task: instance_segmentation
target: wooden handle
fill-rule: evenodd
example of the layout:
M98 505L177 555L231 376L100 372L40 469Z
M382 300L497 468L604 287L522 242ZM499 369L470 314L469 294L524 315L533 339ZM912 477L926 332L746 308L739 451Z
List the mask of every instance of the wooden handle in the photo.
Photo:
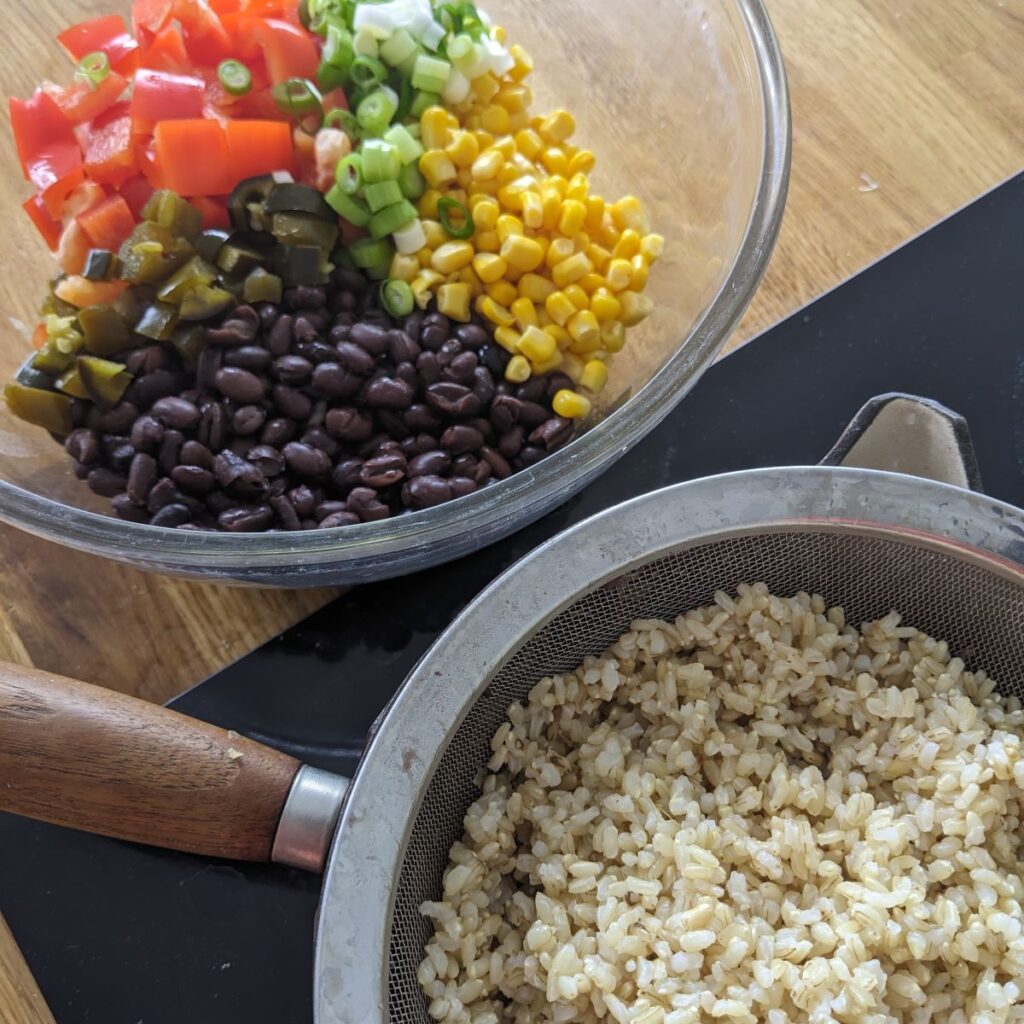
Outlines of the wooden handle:
M98 687L0 661L0 810L109 836L184 851L243 860L269 860L276 827L299 764L295 759L232 733L151 704Z
M54 1019L28 968L14 939L2 916L0 916L0 1024L55 1024Z

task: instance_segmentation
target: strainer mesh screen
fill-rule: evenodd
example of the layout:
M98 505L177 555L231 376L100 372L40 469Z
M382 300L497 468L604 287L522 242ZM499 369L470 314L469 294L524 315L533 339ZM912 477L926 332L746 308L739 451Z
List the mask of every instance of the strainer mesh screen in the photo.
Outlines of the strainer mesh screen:
M859 624L898 608L907 623L950 642L951 650L974 668L985 668L1001 685L1003 692L1024 697L1024 589L1011 579L963 556L920 542L846 530L781 528L687 547L651 562L580 596L524 642L500 670L458 730L439 763L414 822L395 894L391 932L388 981L390 1024L431 1024L415 976L431 926L416 910L422 901L440 898L440 882L451 844L462 835L462 818L477 793L474 779L489 756L489 743L511 703L524 697L540 677L576 667L587 654L601 653L637 618L673 616L712 601L716 589L734 592L740 583L766 582L774 594L790 595L800 590L822 594L829 605L843 605L849 622Z

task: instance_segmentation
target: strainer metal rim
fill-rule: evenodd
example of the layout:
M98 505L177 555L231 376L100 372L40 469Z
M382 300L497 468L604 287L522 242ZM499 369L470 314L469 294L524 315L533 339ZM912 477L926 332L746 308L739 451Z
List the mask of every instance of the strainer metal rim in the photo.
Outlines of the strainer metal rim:
M492 583L453 622L421 660L385 712L353 780L339 821L325 881L317 930L315 1012L317 1024L383 1024L387 1019L388 961L393 900L408 835L436 764L470 708L508 657L566 605L605 582L681 547L762 529L831 529L891 533L957 550L966 557L980 557L1024 579L1024 513L1013 506L961 488L899 474L871 470L823 467L790 467L737 472L678 484L625 502L576 525L537 548Z

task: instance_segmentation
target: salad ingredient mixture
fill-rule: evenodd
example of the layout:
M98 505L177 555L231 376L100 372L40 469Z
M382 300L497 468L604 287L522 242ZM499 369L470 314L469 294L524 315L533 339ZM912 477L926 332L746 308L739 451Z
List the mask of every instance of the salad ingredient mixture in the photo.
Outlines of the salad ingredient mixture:
M529 55L468 0L435 4L428 0L134 0L131 29L118 14L95 18L61 32L59 43L76 65L70 85L43 84L28 100L10 100L12 130L23 170L37 193L23 205L60 264L32 338L37 350L3 393L11 411L65 441L78 473L126 519L185 527L243 529L332 526L439 503L524 468L571 439L607 381L609 359L653 308L644 291L650 267L664 248L636 197L606 201L590 189L595 155L571 142L576 123L569 111L533 112ZM261 485L241 488L214 464L264 447ZM334 480L341 463L392 456L388 474L360 470L359 488ZM305 485L317 500L294 515L281 511L283 496ZM209 448L210 465L176 461L188 443ZM347 508L350 492L370 487L378 507ZM360 426L337 432L343 408ZM316 454L295 460L296 444Z
M453 846L439 899L422 907L436 928L418 973L433 1019L446 1022L614 1021L618 1024L696 1024L700 1022L988 1022L1020 1020L1024 1006L1024 712L981 672L970 672L945 644L901 623L897 612L856 628L818 596L775 597L761 583L669 621L639 620L611 649L568 673L540 680L495 735L481 795L465 815L465 836Z

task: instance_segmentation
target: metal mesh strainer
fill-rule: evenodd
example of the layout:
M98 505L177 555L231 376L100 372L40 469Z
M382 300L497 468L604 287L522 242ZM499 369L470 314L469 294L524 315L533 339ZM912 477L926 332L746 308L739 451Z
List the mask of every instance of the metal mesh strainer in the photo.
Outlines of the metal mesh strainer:
M981 495L906 477L860 470L801 469L754 472L681 485L622 506L569 532L520 564L474 604L419 667L382 727L349 794L325 894L328 903L343 884L351 905L353 879L362 877L365 894L374 889L365 864L344 869L347 836L372 845L390 885L375 892L378 910L372 922L361 916L362 894L355 902L360 942L380 943L379 976L362 975L354 992L339 944L353 941L334 919L323 921L319 950L321 1023L369 1019L356 1007L373 1005L373 1018L399 1024L429 1024L416 974L431 928L417 910L422 901L438 899L451 843L461 836L463 815L474 797L492 737L509 707L545 675L569 669L611 644L638 617L668 617L711 602L716 589L734 592L739 583L765 581L774 593L815 592L846 609L848 621L859 623L899 609L907 622L948 643L972 667L985 669L1001 683L1002 691L1024 698L1024 576L1020 569L1024 516ZM379 758L397 757L400 769L404 750L406 766L391 789ZM433 760L418 757L440 728L444 734ZM373 824L362 818L365 797L377 797ZM462 686L458 701L443 707L446 686ZM471 671L481 683L468 695ZM864 523L864 506L870 504L873 523Z

